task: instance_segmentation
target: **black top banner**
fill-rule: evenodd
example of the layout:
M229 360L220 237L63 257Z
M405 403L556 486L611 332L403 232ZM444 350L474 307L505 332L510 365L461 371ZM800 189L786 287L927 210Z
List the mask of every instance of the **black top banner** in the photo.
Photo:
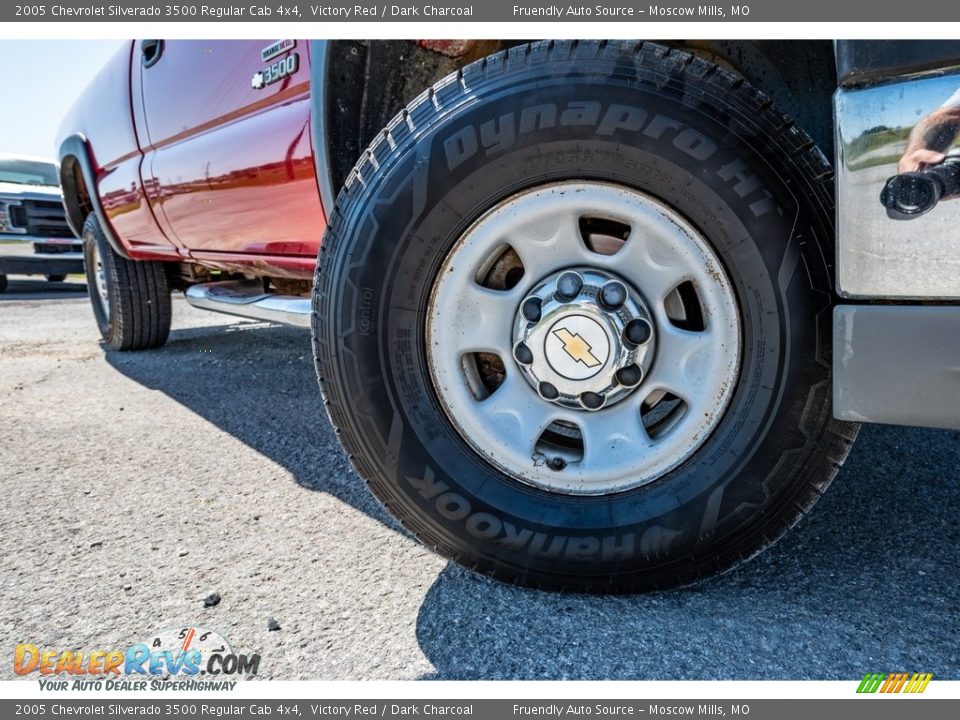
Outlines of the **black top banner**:
M634 0L609 0L573 3L553 2L516 2L512 0L480 0L473 2L442 0L435 2L302 2L295 0L270 0L254 3L225 0L169 4L145 0L71 1L59 2L31 2L27 4L3 4L0 8L0 22L75 22L170 21L298 22L448 22L452 21L523 22L732 22L941 22L960 21L960 3L937 0L877 0L855 3L839 3L834 0L818 0L705 4L690 2L638 2Z

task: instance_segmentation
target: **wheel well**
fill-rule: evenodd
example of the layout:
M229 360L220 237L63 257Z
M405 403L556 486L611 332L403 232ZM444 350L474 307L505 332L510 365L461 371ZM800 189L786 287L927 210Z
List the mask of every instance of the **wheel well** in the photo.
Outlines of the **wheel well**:
M372 41L338 40L329 42L326 75L326 132L328 160L335 193L339 189L363 150L396 113L432 84L464 65L486 55L522 43L518 41L425 41L419 44L407 41L376 40ZM692 53L737 72L780 105L815 141L829 158L833 153L832 95L837 86L832 42L827 41L719 41L679 40L662 43Z
M450 73L474 60L520 42L501 41L423 42L380 40L334 40L327 43L326 96L326 144L334 192L340 188L362 152L395 115L420 93Z
M63 200L68 222L77 238L81 236L83 225L88 215L94 210L78 158L73 155L68 155L60 159L60 176Z
M685 40L665 43L670 46L679 48L736 72L777 103L817 144L832 162L834 145L832 97L837 85L833 45L832 41L750 40L719 40L713 41Z

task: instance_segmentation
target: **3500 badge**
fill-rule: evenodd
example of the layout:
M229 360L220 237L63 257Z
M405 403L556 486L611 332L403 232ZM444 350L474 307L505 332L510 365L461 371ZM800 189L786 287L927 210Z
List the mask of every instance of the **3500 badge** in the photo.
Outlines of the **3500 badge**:
M299 56L296 52L284 57L272 63L264 69L255 73L252 78L251 84L254 89L261 89L292 75L299 69Z

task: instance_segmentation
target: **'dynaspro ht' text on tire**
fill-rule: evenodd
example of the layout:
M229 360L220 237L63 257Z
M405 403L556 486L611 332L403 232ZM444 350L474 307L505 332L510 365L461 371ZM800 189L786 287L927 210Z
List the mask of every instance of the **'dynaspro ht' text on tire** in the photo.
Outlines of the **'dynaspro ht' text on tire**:
M159 347L164 344L169 334L171 318L171 297L162 263L132 261L120 256L109 245L95 215L90 213L83 227L83 243L86 279L94 315L103 340L114 350L139 350Z
M832 420L830 402L832 174L821 152L774 104L740 78L705 61L650 43L548 42L519 47L472 64L419 97L374 141L351 175L333 211L316 272L314 333L318 373L329 413L356 468L387 507L427 545L477 571L524 585L594 591L628 591L673 586L722 572L776 540L812 506L842 464L857 428Z

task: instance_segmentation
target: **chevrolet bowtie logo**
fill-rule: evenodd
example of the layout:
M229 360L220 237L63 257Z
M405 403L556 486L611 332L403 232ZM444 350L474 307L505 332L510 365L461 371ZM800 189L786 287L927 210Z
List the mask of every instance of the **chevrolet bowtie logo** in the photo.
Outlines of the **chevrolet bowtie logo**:
M560 328L552 332L562 342L564 351L572 358L589 368L596 367L602 363L592 354L592 347L578 334L572 333L565 328Z

